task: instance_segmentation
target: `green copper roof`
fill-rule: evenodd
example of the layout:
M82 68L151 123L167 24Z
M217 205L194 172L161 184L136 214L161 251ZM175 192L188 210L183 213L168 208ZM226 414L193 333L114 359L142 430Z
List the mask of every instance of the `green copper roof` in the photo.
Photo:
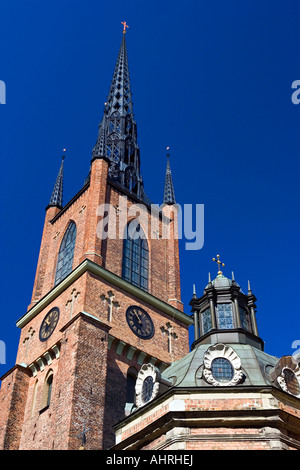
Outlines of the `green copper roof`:
M274 367L279 359L266 353L248 344L228 344L234 351L240 359L241 363L241 368L244 374L244 378L243 382L237 385L238 387L249 386L256 386L273 385L268 372ZM204 355L211 345L207 344L202 344L183 358L174 363L164 371L163 376L167 379L172 379L175 387L185 388L194 387L208 387L209 385L203 376L204 360Z

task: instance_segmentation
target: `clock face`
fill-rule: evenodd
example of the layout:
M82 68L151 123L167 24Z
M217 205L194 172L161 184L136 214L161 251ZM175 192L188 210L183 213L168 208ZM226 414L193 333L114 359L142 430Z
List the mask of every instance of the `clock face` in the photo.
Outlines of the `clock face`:
M59 316L59 309L57 308L53 308L48 313L43 320L40 328L39 337L41 341L45 341L50 337L54 330L58 322Z
M140 307L136 306L132 306L127 309L126 316L127 322L130 328L136 335L142 339L149 339L153 337L154 333L154 326L151 318L145 310Z

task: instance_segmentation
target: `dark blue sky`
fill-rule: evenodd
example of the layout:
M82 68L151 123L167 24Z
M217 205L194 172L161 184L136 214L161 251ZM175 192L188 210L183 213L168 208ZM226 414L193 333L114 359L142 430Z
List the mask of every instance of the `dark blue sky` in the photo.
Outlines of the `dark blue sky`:
M2 303L0 326L0 340L5 341L7 349L7 364L0 366L1 375L14 365L19 337L15 323L25 312L30 301L45 213L60 164L62 148L66 147L64 198L65 203L81 188L88 171L93 147L122 37L122 20L129 24L127 40L131 82L145 188L154 203L162 203L167 145L171 150L171 165L177 202L181 204L205 204L205 244L200 251L186 251L181 243L182 297L187 314L194 282L200 297L207 282L209 271L214 278L218 270L211 259L219 252L225 264L224 274L230 277L233 269L237 281L246 292L248 279L257 298L257 319L260 336L265 340L265 352L278 356L293 354L292 341L300 340L299 277L299 199L300 107L291 103L292 82L300 78L299 1L230 0L226 1L148 1L54 0L50 2L2 0L0 6L1 28L0 32L1 54L0 79L6 82L7 104L0 106L1 191Z

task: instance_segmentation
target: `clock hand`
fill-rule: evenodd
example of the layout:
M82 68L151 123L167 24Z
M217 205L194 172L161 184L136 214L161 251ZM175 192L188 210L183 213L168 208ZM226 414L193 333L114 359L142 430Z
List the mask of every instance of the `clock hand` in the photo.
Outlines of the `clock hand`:
M139 323L142 324L142 322L138 313L134 310L134 313L137 318Z

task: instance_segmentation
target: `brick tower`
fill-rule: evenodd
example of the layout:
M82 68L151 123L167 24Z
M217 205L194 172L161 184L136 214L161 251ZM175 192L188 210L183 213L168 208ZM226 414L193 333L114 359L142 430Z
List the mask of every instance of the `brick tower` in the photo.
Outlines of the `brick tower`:
M0 394L0 449L79 449L82 437L86 449L109 449L114 443L113 425L123 419L126 413L126 404L134 403L135 381L142 364L151 363L162 372L169 364L188 354L188 328L193 320L183 312L180 294L179 256L175 199L169 162L167 168L164 203L159 210L154 210L145 192L140 169L140 155L132 106L126 45L125 24L121 45L96 144L92 152L89 174L82 189L67 203L63 205L63 186L64 156L46 214L31 302L26 313L16 322L21 331L16 365L3 376Z

